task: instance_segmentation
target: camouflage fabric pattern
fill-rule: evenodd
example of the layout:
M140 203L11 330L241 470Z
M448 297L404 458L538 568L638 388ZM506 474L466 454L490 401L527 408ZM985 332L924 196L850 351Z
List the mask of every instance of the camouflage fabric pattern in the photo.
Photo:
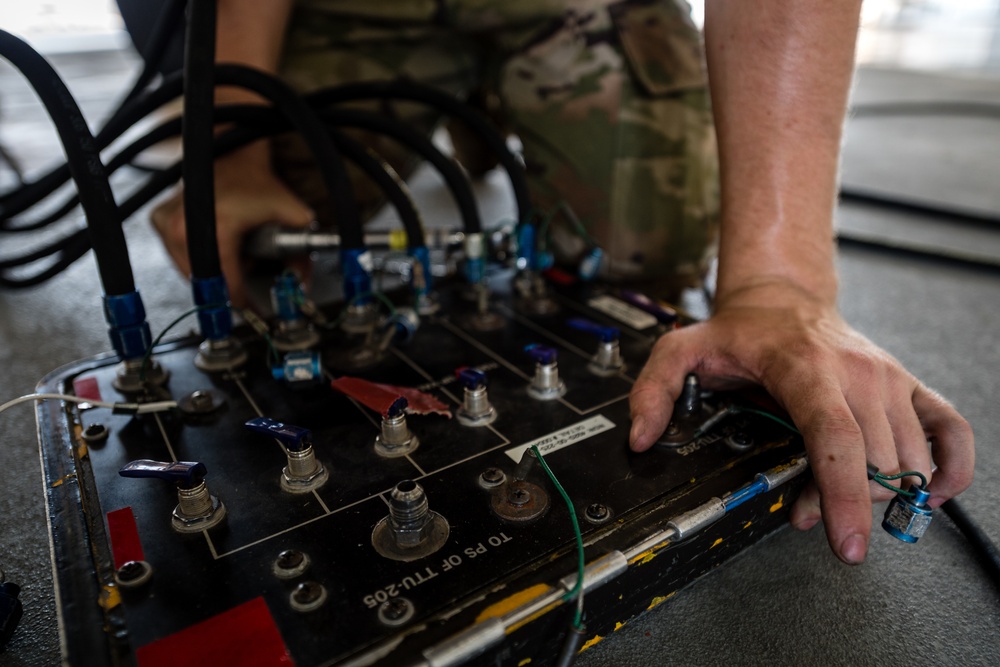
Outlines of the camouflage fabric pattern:
M718 180L716 150L699 36L680 0L576 0L299 0L289 33L281 73L293 86L306 91L350 81L410 78L474 99L492 117L521 139L534 205L540 211L551 211L559 201L566 201L605 252L611 279L657 279L665 286L697 286L716 251L718 228ZM293 140L283 140L275 152L295 186L308 181L309 160ZM451 132L459 159L475 174L493 163L470 133ZM430 132L439 118L417 105L395 103L376 107ZM393 143L370 135L361 137L405 176L413 161ZM551 230L564 258L585 251L584 240L557 217ZM375 192L361 191L362 199L377 200Z

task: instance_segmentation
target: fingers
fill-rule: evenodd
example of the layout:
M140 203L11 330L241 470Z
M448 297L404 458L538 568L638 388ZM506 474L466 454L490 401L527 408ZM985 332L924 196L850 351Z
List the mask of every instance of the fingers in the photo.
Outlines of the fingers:
M822 519L819 490L814 478L806 484L791 509L789 520L792 526L800 530L809 530Z
M844 398L843 390L833 376L811 371L811 365L792 362L792 371L786 374L776 397L789 408L790 415L802 433L820 497L820 507L829 543L835 554L845 563L856 564L863 561L867 551L871 527L871 501L866 472L866 457L865 442L861 427ZM815 524L815 510L810 510L809 496L797 510L796 519L805 527Z
M935 508L968 488L972 484L975 458L973 433L970 426L946 400L926 387L918 384L913 393L913 406L931 442L934 462L938 466L929 487L931 495L928 505Z
M691 335L698 335L699 326L695 325L685 330L670 332L660 337L631 391L629 396L632 425L630 432L630 448L638 453L649 449L666 429L671 417L674 404L681 392L685 376L693 366L685 356L685 340Z
M169 255L179 270L185 277L189 277L191 273L190 264L187 249L186 230L184 222L182 194L179 188L166 200L154 208L150 215L151 221Z

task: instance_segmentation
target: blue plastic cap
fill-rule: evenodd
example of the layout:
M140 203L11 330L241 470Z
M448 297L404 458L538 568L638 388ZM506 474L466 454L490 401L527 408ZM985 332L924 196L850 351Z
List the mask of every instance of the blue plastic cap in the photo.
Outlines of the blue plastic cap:
M487 376L485 372L477 369L468 368L464 368L457 371L456 375L464 387L471 390L477 389L486 386L487 382Z
M192 279L192 289L195 305L201 309L197 312L201 334L209 340L220 340L228 337L232 330L232 315L230 310L228 289L224 277L220 275L209 278Z
M140 459L127 464L118 471L120 476L131 478L153 478L173 482L185 488L190 488L195 486L203 480L207 473L204 463L179 461L175 462L162 462L145 459Z
M314 381L322 375L320 356L317 352L309 351L300 351L286 353L281 365L272 367L272 376L277 380L293 383Z
M535 265L535 251L536 239L535 226L530 223L524 222L517 228L517 269L533 269Z
M605 326L584 318L572 318L566 322L570 326L575 329L598 336L602 342L610 342L618 340L620 336L620 330L612 326Z
M255 432L270 436L278 440L287 448L294 451L298 451L307 447L311 438L311 430L309 429L279 422L266 417L258 417L245 422L245 426Z
M556 349L546 346L538 344L531 344L524 348L531 358L540 364L545 366L554 364L557 359L557 353Z
M391 404L385 414L389 417L396 417L402 415L408 406L408 400L404 397L399 397Z
M578 274L581 280L590 281L595 278L600 268L604 254L601 248L595 246L583 257L578 268Z
M465 276L468 283L473 284L478 284L484 281L485 275L485 261L481 258L466 258L464 265Z

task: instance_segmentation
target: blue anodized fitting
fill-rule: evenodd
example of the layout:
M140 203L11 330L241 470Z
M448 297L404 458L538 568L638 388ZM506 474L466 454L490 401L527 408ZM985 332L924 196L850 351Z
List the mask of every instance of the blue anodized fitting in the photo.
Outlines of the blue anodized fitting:
M368 304L371 299L369 295L371 291L371 273L373 266L371 254L366 248L344 248L340 250L340 255L343 277L343 288L345 301L358 305Z
M104 296L105 317L109 327L108 332L113 348L122 360L140 359L145 356L151 345L151 334L140 295L136 290L122 295Z
M517 256L516 265L519 270L534 270L536 262L536 230L533 224L525 222L520 225L517 230Z
M278 319L285 322L296 322L304 318L300 305L301 288L299 280L293 273L285 272L276 278L270 292L272 307Z
M195 305L199 308L198 317L201 334L208 340L217 341L227 338L232 330L232 315L230 310L228 289L224 277L220 275L207 278L192 278L192 288Z
M925 533L932 520L932 510L925 505L930 495L923 487L913 486L909 490L914 494L914 498L907 498L902 495L898 495L890 501L885 513L882 526L888 533L905 542L914 543Z
M419 284L415 281L413 285L414 292L418 297L426 294L430 292L432 288L432 281L430 257L428 246L418 246L408 250L409 256L419 263L422 271L423 279Z

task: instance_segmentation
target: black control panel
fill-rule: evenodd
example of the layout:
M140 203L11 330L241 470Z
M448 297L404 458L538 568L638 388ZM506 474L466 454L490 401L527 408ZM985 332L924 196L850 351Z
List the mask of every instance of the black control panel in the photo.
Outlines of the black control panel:
M766 398L702 393L694 376L663 443L640 455L629 451L629 391L656 338L675 326L622 299L616 289L601 286L549 287L534 300L493 294L488 301L467 298L466 285L439 287L439 305L397 326L347 327L356 305L326 313L327 330L307 323L307 356L288 355L247 327L237 330L247 360L237 367L202 370L198 339L160 345L142 371L164 381L142 401L177 401L177 408L128 415L90 406L43 402L38 411L64 646L71 665L229 664L360 665L546 664L558 655L578 603L579 551L570 512L543 461L570 499L584 547L583 643L599 641L629 619L666 601L680 587L780 526L806 474L800 439L767 415ZM117 359L97 357L57 371L43 382L44 391L93 392L110 401L126 401ZM386 315L400 306L375 301L369 308Z

